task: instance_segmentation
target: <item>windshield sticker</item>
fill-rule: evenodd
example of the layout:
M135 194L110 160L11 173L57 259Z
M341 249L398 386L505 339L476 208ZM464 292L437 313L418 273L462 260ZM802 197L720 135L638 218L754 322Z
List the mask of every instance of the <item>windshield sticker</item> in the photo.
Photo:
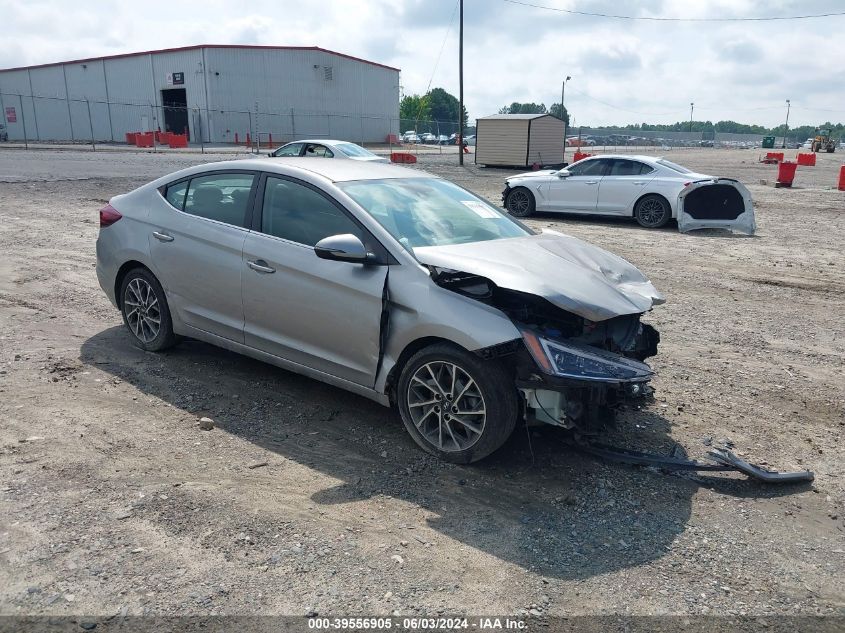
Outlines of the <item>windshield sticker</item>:
M460 202L479 216L483 218L494 219L499 218L499 214L483 203L476 201L462 201Z

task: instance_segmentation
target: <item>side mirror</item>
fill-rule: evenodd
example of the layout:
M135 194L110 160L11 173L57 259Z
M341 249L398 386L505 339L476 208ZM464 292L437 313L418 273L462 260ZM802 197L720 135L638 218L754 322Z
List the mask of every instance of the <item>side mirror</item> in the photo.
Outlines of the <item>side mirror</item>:
M370 257L366 250L365 246L357 236L350 234L341 234L324 238L317 243L314 247L315 252L318 257L322 259L356 263L367 263Z
M562 169L558 171L556 175L560 178L565 178L570 176L571 172L567 169Z

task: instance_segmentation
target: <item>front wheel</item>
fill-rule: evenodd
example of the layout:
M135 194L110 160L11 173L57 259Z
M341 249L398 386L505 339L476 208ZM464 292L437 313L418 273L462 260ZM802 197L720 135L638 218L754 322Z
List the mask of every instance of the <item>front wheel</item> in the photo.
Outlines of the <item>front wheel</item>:
M513 380L502 365L482 359L456 346L448 344L435 344L416 353L406 364L400 376L397 389L397 402L402 421L415 442L428 452L446 461L457 463L471 463L488 456L503 445L515 427L519 409L516 389Z
M509 192L505 201L505 206L510 215L521 218L530 216L535 211L535 200L533 194L527 189L523 187L517 187Z
M637 204L634 210L634 216L637 222L642 226L646 228L659 228L665 225L671 218L671 209L668 202L661 196L652 194L643 197Z

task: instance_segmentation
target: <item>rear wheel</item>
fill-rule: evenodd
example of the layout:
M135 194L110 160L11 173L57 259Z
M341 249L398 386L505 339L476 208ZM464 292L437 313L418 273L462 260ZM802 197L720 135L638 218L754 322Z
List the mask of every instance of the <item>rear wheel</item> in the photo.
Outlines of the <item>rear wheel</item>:
M671 209L668 202L662 197L655 194L651 194L643 197L636 205L634 211L634 217L640 225L646 228L659 228L665 225L671 218Z
M139 347L148 351L160 351L173 346L177 339L173 332L171 316L163 288L153 274L144 268L136 268L127 273L122 282L120 291L121 307L124 323L131 334L134 342Z
M518 398L513 379L500 364L484 360L456 346L448 344L435 344L416 353L403 368L397 387L397 403L403 423L415 441L425 450L446 461L457 463L470 463L486 457L504 444L515 427L518 413Z
M523 187L517 187L509 192L505 201L505 206L507 210L512 216L522 218L530 216L535 211L535 200L533 194L527 189Z

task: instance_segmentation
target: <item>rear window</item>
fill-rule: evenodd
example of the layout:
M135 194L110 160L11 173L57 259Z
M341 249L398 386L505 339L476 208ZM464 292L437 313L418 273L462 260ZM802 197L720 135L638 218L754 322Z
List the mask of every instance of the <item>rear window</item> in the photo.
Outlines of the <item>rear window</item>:
M684 167L667 160L663 159L658 159L657 162L662 165L666 167L679 173L684 174L693 173L692 171Z
M337 148L343 153L348 156L359 157L373 157L375 154L358 145L350 143L341 143L334 146Z

